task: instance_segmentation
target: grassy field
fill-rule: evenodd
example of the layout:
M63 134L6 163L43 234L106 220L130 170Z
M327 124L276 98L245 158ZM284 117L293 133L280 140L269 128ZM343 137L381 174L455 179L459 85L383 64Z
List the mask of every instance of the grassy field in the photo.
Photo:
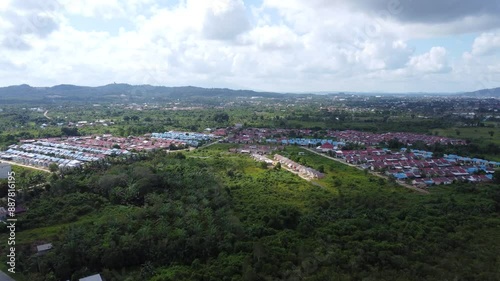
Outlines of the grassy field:
M338 195L341 189L353 192L362 192L368 190L376 190L384 187L385 191L396 192L411 192L396 185L352 167L317 155L297 146L287 146L284 151L278 151L277 153L293 160L301 164L321 171L325 174L325 178L312 180L322 185L330 194ZM238 162L244 160L247 166L244 170L245 174L252 176L261 176L265 175L269 176L269 172L263 174L265 171L260 168L254 160L247 156L239 155L228 152L228 149L236 146L232 144L216 144L208 149L196 151L190 155L196 155L200 157L206 157L210 158L210 155L220 157ZM302 185L318 187L287 171L295 179L300 180ZM241 164L234 164L235 168Z
M475 127L462 127L458 128L454 127L456 128L438 129L433 130L433 132L437 132L439 136L444 136L454 138L467 139L472 141L473 143L482 144L494 143L495 144L500 145L500 128ZM490 135L490 132L493 132L493 136ZM456 133L459 132L459 134Z
M326 187L331 191L338 194L340 189L348 189L352 191L375 190L379 189L383 186L388 191L406 192L396 185L389 184L384 180L366 173L360 170L338 162L329 159L310 152L300 147L292 146L288 146L280 154L304 165L324 172L325 176L324 178L315 180L317 182Z

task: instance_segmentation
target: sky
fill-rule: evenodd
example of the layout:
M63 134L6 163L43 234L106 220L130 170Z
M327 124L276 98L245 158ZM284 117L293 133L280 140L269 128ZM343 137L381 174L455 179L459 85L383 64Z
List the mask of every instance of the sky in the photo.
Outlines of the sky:
M460 92L500 86L500 0L249 0L13 0L1 0L0 5L0 86L27 84L34 86L51 86L59 84L71 84L91 86L119 83L242 89L282 92L317 92L338 91L363 92Z

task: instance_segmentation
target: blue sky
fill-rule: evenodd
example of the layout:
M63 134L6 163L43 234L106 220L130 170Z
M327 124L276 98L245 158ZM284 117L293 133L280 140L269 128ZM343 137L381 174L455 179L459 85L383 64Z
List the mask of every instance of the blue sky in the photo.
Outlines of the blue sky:
M113 36L117 36L119 34L119 30L122 28L126 30L133 30L134 26L133 22L127 19L122 18L118 19L92 18L78 15L74 15L69 18L70 23L74 28L82 31L91 32L91 31L106 32Z
M91 0L73 1L67 0L23 1L5 0L0 6L0 86L26 83L38 86L48 86L65 83L84 85L99 85L116 82L173 86L192 85L207 87L224 87L286 92L329 91L400 92L453 92L474 90L484 87L491 88L500 86L500 1L444 0L437 2L429 0L354 0L350 1L332 0L193 0L171 1L149 0Z
M442 36L433 38L423 39L416 39L408 41L408 45L415 47L416 54L422 54L426 52L434 46L438 45L447 48L450 58L460 59L464 52L468 52L473 44L475 39L481 34L477 33L468 33L470 34L456 35Z

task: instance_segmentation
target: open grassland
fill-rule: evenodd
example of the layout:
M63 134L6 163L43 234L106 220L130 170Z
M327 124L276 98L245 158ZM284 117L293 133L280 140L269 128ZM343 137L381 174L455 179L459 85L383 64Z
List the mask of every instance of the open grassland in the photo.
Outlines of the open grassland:
M500 145L500 128L482 127L459 127L461 128L454 127L456 128L438 129L433 130L433 132L437 132L439 136L444 136L452 138L458 138L470 140L472 142L478 144L485 144L492 143ZM490 133L493 132L493 135Z

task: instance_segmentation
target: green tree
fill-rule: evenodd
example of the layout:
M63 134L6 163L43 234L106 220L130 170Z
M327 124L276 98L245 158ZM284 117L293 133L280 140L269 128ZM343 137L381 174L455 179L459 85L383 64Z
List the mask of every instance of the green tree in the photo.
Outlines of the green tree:
M321 173L325 173L325 169L324 165L320 165L318 168L318 171Z
M54 173L58 171L59 169L58 165L55 163L51 163L49 166L49 170Z
M405 146L404 145L404 144L397 139L395 138L390 140L389 140L387 144L390 149L399 149Z
M62 135L67 136L77 136L79 135L78 128L74 127L70 128L68 127L64 127L60 129L62 130L61 131Z
M215 122L220 123L225 123L229 121L229 115L227 113L223 112L224 113L219 113L215 114L215 115L213 119Z
M493 175L493 179L494 183L499 184L500 184L500 169L496 169L494 174Z
M275 165L274 169L276 170L280 170L281 168L281 163L279 162Z

